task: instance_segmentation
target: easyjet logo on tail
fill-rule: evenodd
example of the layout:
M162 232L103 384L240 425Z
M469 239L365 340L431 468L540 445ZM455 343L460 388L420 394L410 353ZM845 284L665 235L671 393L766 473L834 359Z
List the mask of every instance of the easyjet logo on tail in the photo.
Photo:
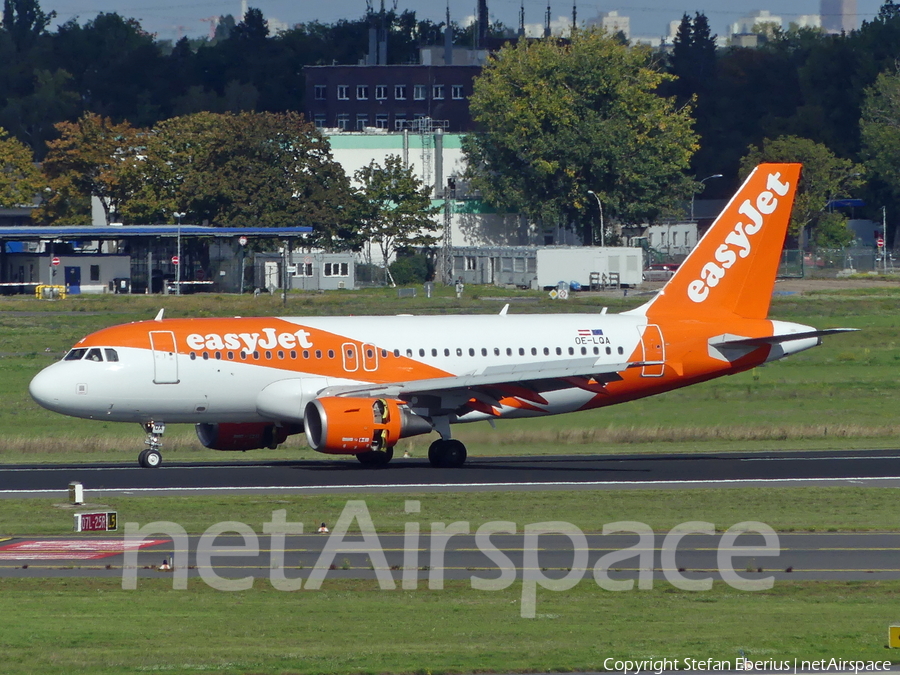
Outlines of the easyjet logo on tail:
M789 191L792 185L781 181L781 173L772 173L767 176L766 188L754 198L748 198L739 206L738 213L750 220L744 223L742 218L727 235L721 245L714 252L714 261L707 262L700 271L700 278L690 282L687 291L688 297L695 303L703 303L710 294L710 290L718 285L726 276L730 268L741 258L746 258L750 255L753 245L752 237L760 231L764 224L764 217L773 213L779 205L778 197L784 197Z

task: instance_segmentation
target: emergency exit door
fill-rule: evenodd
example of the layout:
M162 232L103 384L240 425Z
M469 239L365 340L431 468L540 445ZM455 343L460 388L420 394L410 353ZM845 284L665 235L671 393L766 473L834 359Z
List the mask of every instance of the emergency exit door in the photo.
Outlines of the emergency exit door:
M664 375L665 352L663 337L660 329L658 325L649 324L641 329L641 341L643 353L642 377L660 377Z

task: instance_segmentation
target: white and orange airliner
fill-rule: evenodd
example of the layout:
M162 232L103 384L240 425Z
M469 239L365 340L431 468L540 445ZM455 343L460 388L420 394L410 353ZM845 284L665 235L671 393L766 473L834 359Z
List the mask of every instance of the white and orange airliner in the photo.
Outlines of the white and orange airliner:
M201 443L217 450L245 450L279 445L288 435L304 432L312 449L329 454L355 454L363 464L385 465L399 439L435 431L441 436L430 445L429 460L435 466L459 467L466 459L465 445L451 437L451 425L458 423L570 413L616 404L740 372L818 345L822 336L847 329L823 329L766 319L801 168L799 164L764 164L757 167L665 287L644 306L619 314L508 315L505 307L500 315L163 319L161 311L156 319L108 328L84 337L62 360L39 373L30 384L30 395L45 408L75 417L141 423L148 436L139 458L142 467L160 466L162 435L168 423L194 423Z

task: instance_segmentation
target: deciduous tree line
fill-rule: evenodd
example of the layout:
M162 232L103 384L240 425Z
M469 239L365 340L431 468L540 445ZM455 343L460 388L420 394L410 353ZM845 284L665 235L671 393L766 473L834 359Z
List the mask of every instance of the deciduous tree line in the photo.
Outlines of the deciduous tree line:
M0 193L0 203L8 206L30 202L36 193L42 198L32 217L37 223L83 224L91 221L91 196L99 198L109 222L112 217L128 224L174 223L178 212L184 222L210 224L222 227L313 227L313 234L305 241L327 250L361 249L364 245L376 245L385 260L408 247L433 245L437 228L428 188L397 156L389 156L382 165L374 161L354 174L355 186L332 156L328 141L297 113L257 113L221 114L204 112L166 120L149 129L141 129L88 112L74 122L58 123L59 138L48 142L48 151L40 168L33 163L27 146L0 131Z
M850 34L830 36L804 28L770 32L761 47L717 49L704 15L684 16L671 54L664 54L591 31L577 31L568 39L520 40L500 49L477 80L470 109L481 130L464 141L473 183L497 207L524 213L534 221L577 228L597 241L598 198L607 218L633 224L675 215L702 186L704 197L727 197L753 163L762 160L803 161L806 169L792 232L805 228L820 245L844 244L850 236L840 215L825 208L831 198L864 196L873 213L887 206L889 226L900 209L900 84L900 7L887 0L876 18ZM258 225L313 224L326 247L359 247L374 207L333 162L326 142L295 111L302 109L302 64L358 61L371 17L329 25L310 23L270 37L260 11L251 9L239 23L222 20L215 39L167 45L144 32L136 21L105 13L82 25L72 21L49 33L52 14L45 14L34 0L5 0L0 43L0 125L8 131L1 142L0 198L10 204L37 186L45 197L38 218L68 223L85 216L89 190L131 222L160 222L179 210L192 219L226 226L250 219ZM413 12L382 15L395 61L413 59L417 44L439 41L441 24L417 21ZM42 161L47 184L21 160L29 155ZM699 179L716 174L726 178L701 184ZM379 208L396 210L387 199Z

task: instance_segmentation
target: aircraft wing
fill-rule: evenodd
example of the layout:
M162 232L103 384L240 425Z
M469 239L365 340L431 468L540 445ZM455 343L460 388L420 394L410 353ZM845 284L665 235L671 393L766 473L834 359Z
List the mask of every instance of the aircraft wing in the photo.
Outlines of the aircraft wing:
M393 398L436 397L442 401L436 407L444 409L455 409L474 399L490 406L499 405L498 399L504 395L517 397L533 403L547 404L540 393L566 388L577 387L597 393L609 382L621 380L620 371L644 364L628 362L598 365L595 356L561 360L486 367L462 375L396 382L335 386L329 387L319 392L318 397L333 396L387 397Z

